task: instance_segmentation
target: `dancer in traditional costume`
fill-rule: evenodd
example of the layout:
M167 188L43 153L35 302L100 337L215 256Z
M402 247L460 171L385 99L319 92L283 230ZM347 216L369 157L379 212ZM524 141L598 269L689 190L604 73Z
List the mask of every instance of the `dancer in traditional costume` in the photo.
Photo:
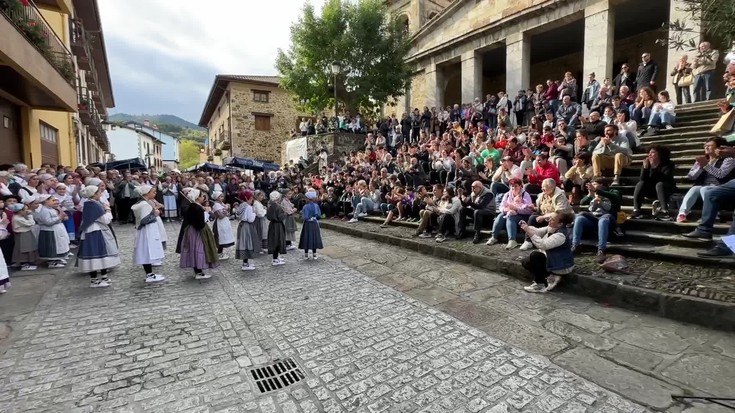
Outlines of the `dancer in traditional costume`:
M36 197L41 204L34 213L34 218L39 227L38 244L38 249L39 255L42 260L47 260L49 268L62 268L66 265L69 252L69 238L65 227L63 223L68 217L63 213L58 212L58 203L57 199L47 194L40 194Z
M312 190L305 193L308 203L303 207L302 211L304 222L302 229L298 248L304 251L305 259L317 259L317 249L323 249L323 244L318 220L321 219L321 211L318 204L316 203L317 195L316 191Z
M268 221L265 217L267 212L266 208L263 204L265 197L265 193L260 190L255 190L253 197L253 209L256 216L255 220L253 223L254 229L260 242L255 251L260 251L261 255L267 253L268 244L267 243Z
M242 265L241 269L244 271L251 271L256 268L251 260L255 258L257 253L261 250L261 242L256 225L257 218L252 204L254 201L253 194L250 190L246 190L239 193L241 202L238 209L238 218L240 221L237 231L237 235L236 258L242 260Z
M177 244L176 252L180 254L180 268L192 268L196 279L204 279L211 278L211 274L206 274L203 270L207 268L215 268L218 264L218 259L217 248L212 231L205 221L205 212L202 206L205 200L205 196L199 189L192 189L186 194L191 202L183 218L182 229L182 236Z
M66 185L62 183L56 184L55 192L52 196L57 199L60 209L70 218L63 221L65 227L71 244L76 241L76 229L73 217L75 209L75 204L72 195L68 193L68 189Z
M272 265L276 266L285 264L285 260L279 257L280 254L286 254L287 249L286 244L286 229L285 224L288 217L281 206L282 196L277 190L270 193L270 201L267 208L266 218L269 220L268 237L268 253L272 255Z
M214 219L212 228L217 245L218 259L221 260L226 260L230 258L224 253L224 249L235 245L235 237L230 220L230 216L229 206L224 204L225 194L220 191L214 191L212 195L214 202L211 215Z
M148 185L142 185L136 188L136 192L142 198L130 209L134 213L136 233L135 235L134 260L135 265L142 265L146 274L146 283L155 283L165 281L165 276L153 272L153 265L162 265L165 255L165 240L162 235L158 224L159 220L160 210L153 208L151 204L148 200L154 200L156 193L156 189Z
M110 280L107 276L108 269L121 265L117 241L109 226L113 219L110 208L101 202L102 191L99 186L87 186L82 190L82 194L87 200L83 212L82 221L79 229L80 241L76 264L82 271L90 274L90 288L103 288L110 286Z
M179 217L178 210L177 199L179 195L179 189L177 184L173 182L171 177L169 175L160 185L160 189L163 195L164 213L164 217L168 222Z
M282 196L281 206L287 217L285 221L286 242L287 250L293 250L297 248L294 244L296 240L297 225L295 219L297 211L290 199L294 193L289 189L283 197Z
M12 259L12 263L21 266L21 271L32 271L37 269L38 255L38 243L35 231L36 227L32 208L36 202L35 197L25 197L23 203L19 204L22 208L15 212L12 221L12 227L15 239Z

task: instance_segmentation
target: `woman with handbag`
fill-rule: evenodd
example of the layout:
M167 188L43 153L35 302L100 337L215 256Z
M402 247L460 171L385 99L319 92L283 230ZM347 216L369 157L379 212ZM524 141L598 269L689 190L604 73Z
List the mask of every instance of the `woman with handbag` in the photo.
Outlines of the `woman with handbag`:
M672 78L672 83L675 87L675 91L678 104L690 103L692 102L691 98L690 87L693 83L694 78L692 72L691 64L688 61L688 55L682 55L677 65L670 75Z

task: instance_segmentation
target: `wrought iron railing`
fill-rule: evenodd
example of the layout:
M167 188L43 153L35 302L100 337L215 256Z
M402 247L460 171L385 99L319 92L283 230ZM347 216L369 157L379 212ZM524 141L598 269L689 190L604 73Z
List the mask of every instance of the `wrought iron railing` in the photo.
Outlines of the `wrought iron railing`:
M4 15L27 39L30 43L36 47L39 51L59 73L73 86L76 78L76 72L70 51L46 21L32 0L0 0L0 14Z

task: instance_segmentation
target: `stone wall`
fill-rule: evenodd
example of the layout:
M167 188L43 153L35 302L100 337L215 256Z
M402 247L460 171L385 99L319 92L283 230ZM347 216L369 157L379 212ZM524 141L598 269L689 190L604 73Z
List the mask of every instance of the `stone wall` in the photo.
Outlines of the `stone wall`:
M279 162L282 157L282 149L284 142L289 139L291 130L297 128L301 116L294 104L290 94L276 86L253 85L246 83L230 83L232 107L232 137L233 145L232 152L233 156L247 157L272 162ZM255 114L270 116L271 131L255 131ZM253 97L253 90L269 92L269 102L254 102Z
M364 149L364 142L367 135L359 134L340 133L330 133L315 135L311 135L307 137L307 151L308 159L314 160L322 148L326 148L328 155L338 154L340 156L344 153L350 154L350 152Z

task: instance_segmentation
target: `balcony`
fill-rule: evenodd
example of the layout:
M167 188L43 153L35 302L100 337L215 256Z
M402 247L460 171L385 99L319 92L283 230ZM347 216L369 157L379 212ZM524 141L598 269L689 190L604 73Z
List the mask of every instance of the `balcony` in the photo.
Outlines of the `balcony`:
M72 111L76 111L76 100L74 86L76 75L71 53L45 20L36 6L31 0L2 0L0 4L0 74L0 89L17 103L41 109Z
M92 56L88 34L84 28L80 19L71 19L70 17L69 22L70 38L71 50L77 58L78 67L82 70L92 70L91 62Z
M94 103L91 98L91 94L87 88L83 87L78 87L77 110L79 117L83 124L88 125L92 124L92 116L94 109Z
M231 148L230 139L231 141L231 136L230 131L224 130L220 132L215 144L215 148L221 151L224 150L230 150Z

